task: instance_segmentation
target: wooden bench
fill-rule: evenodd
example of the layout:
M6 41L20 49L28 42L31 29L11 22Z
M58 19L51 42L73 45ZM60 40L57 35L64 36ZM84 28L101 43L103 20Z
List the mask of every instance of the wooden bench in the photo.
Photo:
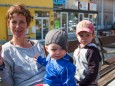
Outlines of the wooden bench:
M99 86L104 86L108 84L112 79L113 81L114 76L111 76L114 74L115 70L115 63L114 65L115 61L115 58L113 57L105 60L104 61L108 64L103 64L100 71L99 70L100 76L100 78L98 82L99 82ZM72 55L73 57L73 53L76 48L77 48L79 43L78 40L72 40L68 42L68 52L69 54L72 53L71 57ZM103 45L99 43L98 44L95 38L92 42L96 44L99 48ZM101 40L103 40L103 37L98 38ZM109 76L109 80L108 78ZM104 39L105 39L105 38L104 37ZM101 41L100 40L100 42L101 42ZM103 42L102 41L102 43L103 43ZM103 48L103 47L102 46L102 48ZM101 52L100 51L100 53L101 53Z
M102 47L103 46L104 47L115 48L115 35L110 35L112 36L101 36L99 37L99 41Z
M102 65L101 69L99 73L100 73L100 79L98 80L99 86L107 86L111 81L115 79L115 58L113 57L111 58L109 58L105 60L107 63Z
M74 52L74 51L78 46L79 43L78 40L71 40L73 41L68 41L68 53L70 53Z
M115 54L115 35L110 35L112 36L102 36L98 37L99 45L100 50L102 55L103 61L104 63L105 59L105 54ZM115 56L114 57L115 59Z

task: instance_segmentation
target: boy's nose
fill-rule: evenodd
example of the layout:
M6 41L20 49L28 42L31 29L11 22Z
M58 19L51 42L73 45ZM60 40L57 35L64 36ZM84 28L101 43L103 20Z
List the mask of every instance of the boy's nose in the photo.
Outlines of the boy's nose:
M59 54L60 52L60 50L58 50L57 49L56 54Z

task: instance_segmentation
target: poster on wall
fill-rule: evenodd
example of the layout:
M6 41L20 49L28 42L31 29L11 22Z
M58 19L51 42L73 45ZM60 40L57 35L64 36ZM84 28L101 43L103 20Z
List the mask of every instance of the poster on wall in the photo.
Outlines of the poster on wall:
M75 1L73 4L74 8L72 8L78 10L78 1Z
M97 11L97 5L94 3L89 3L89 10L92 11Z
M82 10L88 10L88 2L79 2L79 9Z

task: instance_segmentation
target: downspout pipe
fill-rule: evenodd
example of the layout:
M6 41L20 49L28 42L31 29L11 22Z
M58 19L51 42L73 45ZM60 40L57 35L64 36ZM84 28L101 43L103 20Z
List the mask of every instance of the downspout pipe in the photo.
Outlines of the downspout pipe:
M103 5L104 1L105 0L101 0L102 2L101 3L102 7L101 12L101 29L104 29L104 21L103 23L104 19L103 20L104 13L103 15L104 11L103 7L104 9L104 3Z
M113 24L115 21L115 0L113 0Z

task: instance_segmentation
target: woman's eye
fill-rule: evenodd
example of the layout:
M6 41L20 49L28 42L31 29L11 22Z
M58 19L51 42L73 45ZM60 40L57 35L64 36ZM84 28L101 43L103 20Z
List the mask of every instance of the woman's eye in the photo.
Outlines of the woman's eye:
M16 24L16 22L14 21L11 22L14 24Z

